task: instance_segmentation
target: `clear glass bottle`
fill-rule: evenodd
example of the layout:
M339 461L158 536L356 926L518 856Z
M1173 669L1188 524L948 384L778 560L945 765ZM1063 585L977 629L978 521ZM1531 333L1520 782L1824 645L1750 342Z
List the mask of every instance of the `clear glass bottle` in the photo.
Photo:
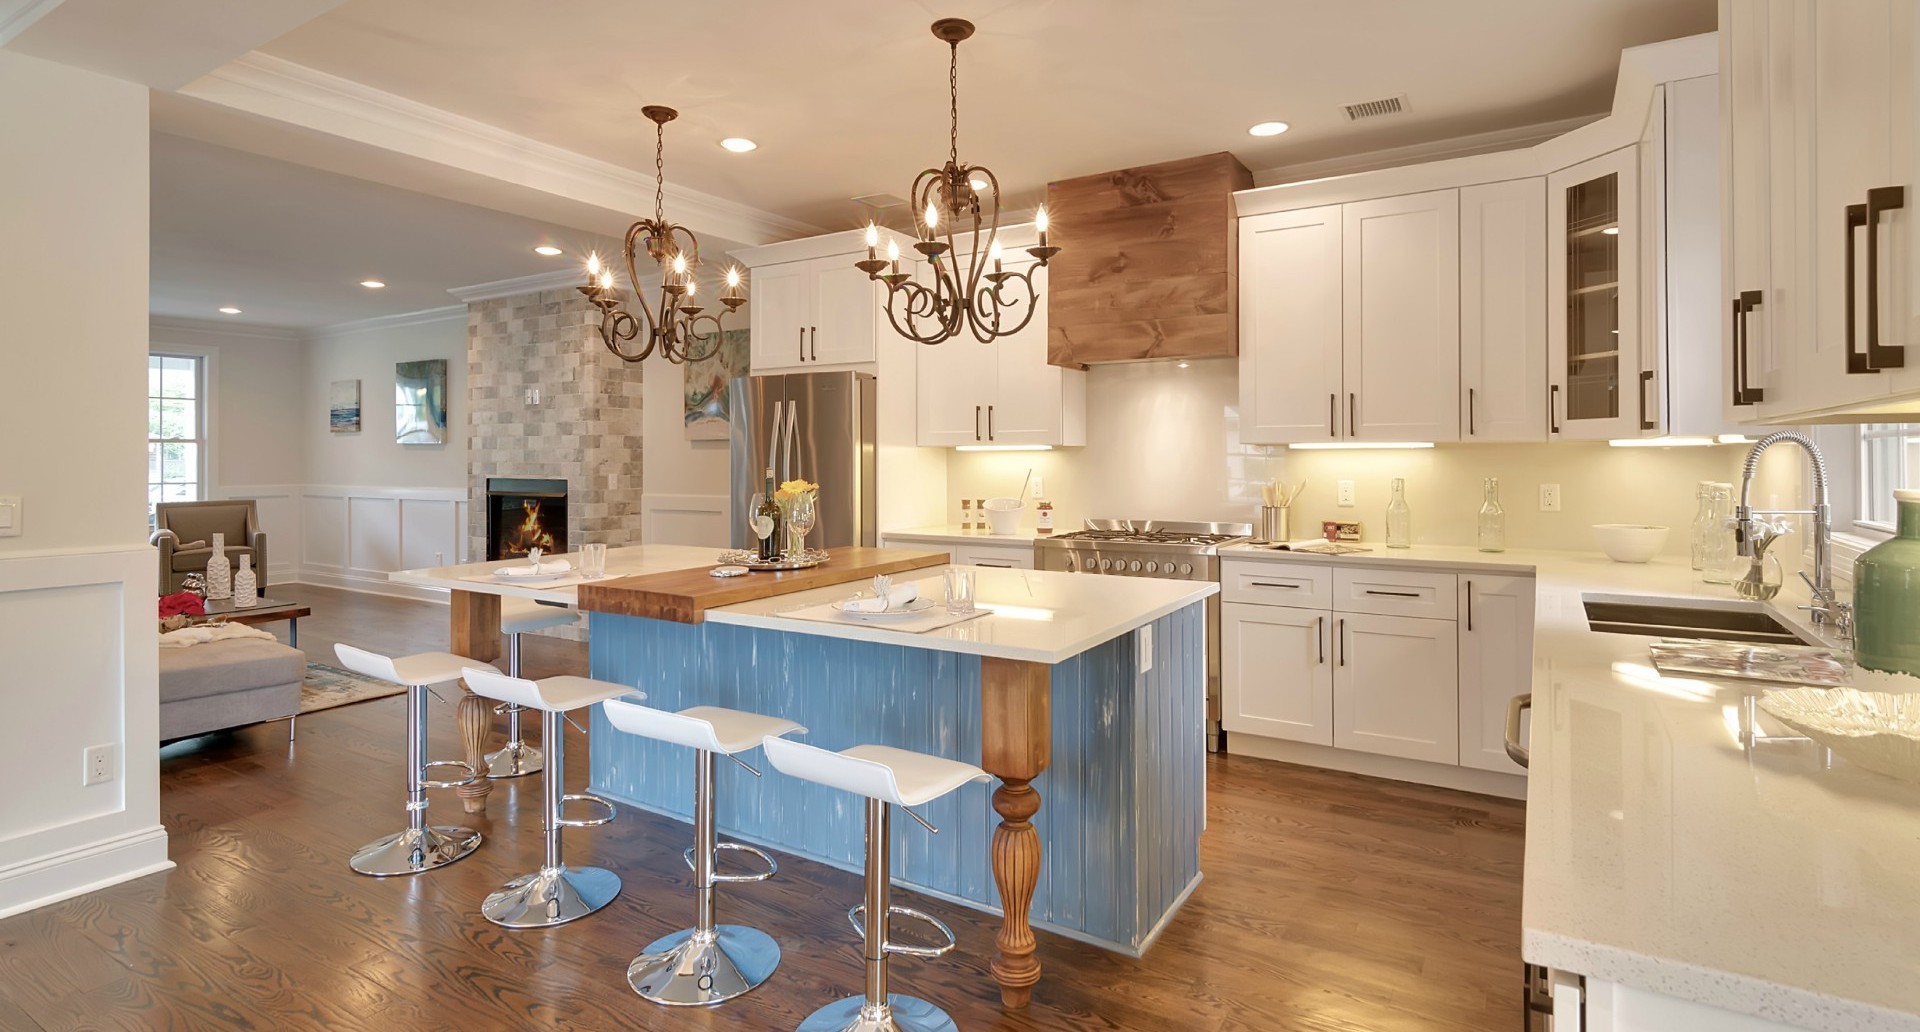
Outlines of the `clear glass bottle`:
M1705 570L1707 556L1712 547L1712 538L1716 530L1713 507L1713 493L1714 483L1710 481L1700 481L1696 490L1697 507L1696 514L1692 522L1690 542L1690 564L1693 571Z
M1505 513L1499 499L1498 478L1489 477L1484 480L1483 491L1483 503L1478 516L1478 549L1484 552L1503 552L1505 548Z
M1386 547L1402 549L1411 547L1411 511L1405 499L1405 486L1403 478L1393 478L1390 483L1390 501L1385 513L1386 537Z
M1709 525L1703 553L1702 578L1708 584L1726 584L1735 579L1728 567L1737 556L1731 524L1733 514L1731 485L1726 483L1712 483L1711 490Z

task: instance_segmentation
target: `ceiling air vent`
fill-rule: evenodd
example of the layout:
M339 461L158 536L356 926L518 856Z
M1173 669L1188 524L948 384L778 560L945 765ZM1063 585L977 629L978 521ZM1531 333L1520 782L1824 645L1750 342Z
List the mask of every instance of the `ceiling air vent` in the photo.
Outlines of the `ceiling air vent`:
M1406 95L1397 95L1392 97L1342 105L1344 111L1349 121L1357 121L1363 119L1397 114L1406 109Z

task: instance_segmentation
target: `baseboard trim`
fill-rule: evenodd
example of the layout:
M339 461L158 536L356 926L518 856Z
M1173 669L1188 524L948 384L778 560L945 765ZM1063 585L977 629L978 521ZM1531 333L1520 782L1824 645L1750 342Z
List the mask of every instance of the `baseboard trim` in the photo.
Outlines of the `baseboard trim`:
M161 824L137 831L25 861L0 870L0 919L140 877L174 868L167 856L167 832Z
M1383 756L1239 733L1228 732L1225 750L1230 754L1284 762L1517 800L1526 800L1527 781L1525 777L1422 761Z
M300 569L288 579L288 583L298 583L353 591L368 594L445 604L449 602L449 593L444 589L398 583L385 578L324 572L309 566Z

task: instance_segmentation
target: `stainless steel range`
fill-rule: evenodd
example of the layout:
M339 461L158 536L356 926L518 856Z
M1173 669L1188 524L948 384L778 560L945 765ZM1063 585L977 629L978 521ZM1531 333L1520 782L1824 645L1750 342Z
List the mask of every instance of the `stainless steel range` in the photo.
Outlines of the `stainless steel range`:
M1084 530L1037 538L1035 552L1036 567L1043 570L1210 581L1219 581L1218 546L1251 537L1251 524L1087 519ZM1206 671L1209 750L1217 749L1220 727L1220 597L1216 594L1206 601L1207 656Z

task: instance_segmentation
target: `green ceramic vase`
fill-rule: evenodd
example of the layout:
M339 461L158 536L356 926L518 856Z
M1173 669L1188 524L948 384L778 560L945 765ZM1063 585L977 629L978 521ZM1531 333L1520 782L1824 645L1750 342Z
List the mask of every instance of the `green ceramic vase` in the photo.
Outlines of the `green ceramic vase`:
M1866 669L1920 676L1920 490L1895 491L1898 512L1896 535L1862 554L1855 563L1856 663Z

